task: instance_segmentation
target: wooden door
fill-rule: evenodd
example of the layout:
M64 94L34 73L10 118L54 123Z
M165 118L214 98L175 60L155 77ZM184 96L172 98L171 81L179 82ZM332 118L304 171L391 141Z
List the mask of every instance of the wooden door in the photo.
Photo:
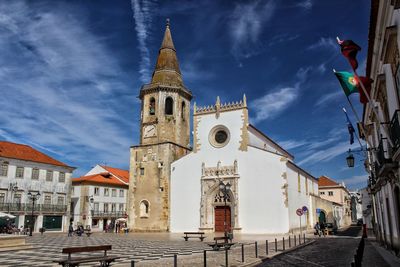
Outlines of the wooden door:
M224 232L225 211L226 209L226 218L227 226L226 228L228 232L230 231L231 223L231 212L230 207L218 206L216 207L215 208L215 232Z

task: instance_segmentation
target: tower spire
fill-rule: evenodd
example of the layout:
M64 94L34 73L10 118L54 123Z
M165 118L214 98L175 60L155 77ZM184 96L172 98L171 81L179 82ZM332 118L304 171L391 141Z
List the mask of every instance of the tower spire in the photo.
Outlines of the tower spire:
M175 48L174 46L170 29L170 21L168 18L166 21L166 27L163 40L161 46L152 78L151 82L152 84L156 83L168 85L172 85L179 86L183 85L183 83L180 70Z

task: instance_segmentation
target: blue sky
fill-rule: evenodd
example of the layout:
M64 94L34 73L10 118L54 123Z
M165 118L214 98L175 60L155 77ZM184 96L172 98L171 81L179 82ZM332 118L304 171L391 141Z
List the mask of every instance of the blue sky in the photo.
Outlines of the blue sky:
M351 188L363 187L367 179L360 157L356 155L356 168L348 169L345 162L346 152L350 147L343 107L350 109L332 70L350 70L349 65L341 55L335 37L353 40L363 48L358 57L360 65L359 72L365 73L370 2L359 0L318 1L314 0L294 1L146 1L140 0L98 1L14 1L0 2L0 86L1 94L0 139L31 145L77 168L73 176L82 175L97 163L128 169L129 161L129 147L139 142L140 103L137 97L141 85L149 82L164 32L166 17L171 19L171 29L185 84L192 91L197 105L209 105L215 103L216 96L220 96L222 102L238 101L246 94L250 108L251 123L294 154L296 163L317 177L323 174L344 182ZM362 109L357 96L351 97L361 115Z

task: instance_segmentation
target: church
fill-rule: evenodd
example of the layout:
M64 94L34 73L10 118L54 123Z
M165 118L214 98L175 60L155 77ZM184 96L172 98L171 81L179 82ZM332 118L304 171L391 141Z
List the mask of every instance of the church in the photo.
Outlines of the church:
M151 82L142 86L139 96L142 104L140 145L131 146L128 215L128 227L134 231L162 231L179 232L190 231L223 232L227 230L237 233L285 233L303 227L312 226L316 221L317 217L312 199L318 195L318 180L295 164L293 156L249 122L248 109L246 97L234 103L222 103L218 96L214 105L202 107L193 106L193 146L190 146L190 116L192 92L184 86L168 21ZM296 214L296 210L307 206L308 211L301 218Z

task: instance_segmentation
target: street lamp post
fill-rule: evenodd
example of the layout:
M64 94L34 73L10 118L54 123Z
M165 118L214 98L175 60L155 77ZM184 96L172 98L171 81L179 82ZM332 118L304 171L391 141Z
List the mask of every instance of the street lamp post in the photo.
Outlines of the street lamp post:
M29 236L32 236L32 234L34 226L35 221L34 216L34 211L35 201L39 199L40 195L40 194L38 191L36 194L32 194L30 191L28 194L28 196L32 201L32 214L30 232Z
M227 203L228 193L231 187L230 183L225 184L221 181L220 180L219 187L222 192L223 192L224 198L224 232L225 242L227 243L228 238L227 227L227 215L226 211L227 207Z

